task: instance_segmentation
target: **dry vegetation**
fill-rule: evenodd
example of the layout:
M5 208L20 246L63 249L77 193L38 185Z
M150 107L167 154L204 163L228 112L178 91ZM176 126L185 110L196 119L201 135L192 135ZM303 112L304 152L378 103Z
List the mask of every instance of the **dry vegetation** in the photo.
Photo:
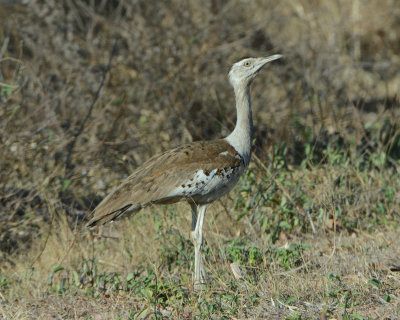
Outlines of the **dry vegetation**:
M17 5L15 1L0 1L0 28L0 319L400 319L400 246L399 242L400 182L400 4L397 0L281 1L246 1L234 0L178 1L33 0ZM187 141L218 138L232 130L235 121L233 95L226 76L231 64L243 56L257 56L284 53L285 60L267 66L253 84L253 105L256 128L253 162L236 189L208 210L205 226L206 245L204 250L210 274L210 288L195 294L191 283L193 254L189 238L189 209L186 204L149 208L130 218L106 227L94 239L82 228L88 212L122 179L153 154ZM236 263L245 275L238 281L230 270L230 263Z

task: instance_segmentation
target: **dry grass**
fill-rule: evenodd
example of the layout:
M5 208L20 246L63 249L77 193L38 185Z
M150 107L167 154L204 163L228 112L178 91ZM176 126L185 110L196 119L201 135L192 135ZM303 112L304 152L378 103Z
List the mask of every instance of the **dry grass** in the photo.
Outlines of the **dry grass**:
M400 61L399 53L400 7L396 1L261 1L213 0L208 2L188 1L108 1L62 0L0 6L0 68L0 317L7 319L62 319L154 318L187 319L191 318L358 319L395 319L400 317L399 243L400 181L400 128L399 123ZM207 242L205 251L211 278L210 288L201 293L192 292L192 250L189 239L189 218L187 205L150 208L129 219L107 227L94 239L81 227L89 211L114 186L151 155L186 141L223 137L234 127L233 93L226 78L230 65L241 56L258 56L283 53L286 60L270 65L259 75L252 88L256 135L253 163L236 189L209 210L205 227ZM229 269L232 261L242 266L245 278L237 281Z

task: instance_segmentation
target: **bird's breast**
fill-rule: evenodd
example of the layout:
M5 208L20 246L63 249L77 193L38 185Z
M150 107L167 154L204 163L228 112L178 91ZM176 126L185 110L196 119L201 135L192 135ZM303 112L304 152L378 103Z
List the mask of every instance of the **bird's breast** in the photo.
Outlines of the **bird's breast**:
M226 167L219 169L213 170L213 175L209 182L205 184L203 188L191 196L191 197L195 202L200 204L213 202L221 197L227 193L235 186L239 179L245 168L244 164L236 167Z

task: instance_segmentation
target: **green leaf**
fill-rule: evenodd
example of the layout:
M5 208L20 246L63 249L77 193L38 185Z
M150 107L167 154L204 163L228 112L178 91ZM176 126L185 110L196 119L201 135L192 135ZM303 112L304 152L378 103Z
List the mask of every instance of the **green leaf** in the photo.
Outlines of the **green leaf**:
M74 279L75 286L79 287L80 283L78 274L74 269L72 272Z
M381 283L378 279L372 278L367 282L370 284L374 286L379 289L380 289L382 284Z
M287 202L287 200L285 196L282 196L281 201L280 207L281 205L281 207L285 206L285 205Z
M133 273L129 273L127 277L126 281L129 282L134 278L134 274Z
M144 296L148 298L151 298L153 295L153 291L150 289L148 288L144 288L139 291L144 295L142 296Z
M240 221L247 213L247 211L245 210L243 211L239 214L239 215L237 219L237 221Z
M57 267L50 272L48 281L48 285L52 286L51 285L53 284L53 280L54 274L65 269L63 268L65 267L59 266Z
M291 303L296 301L296 298L295 297L291 297L287 299L286 302L287 305L290 305Z
M361 316L357 314L351 314L351 317L354 319L359 320L363 320L365 319Z
M289 230L291 229L291 225L286 221L282 221L279 223L279 227L281 227L283 229Z
M390 302L391 302L392 295L390 294L385 296L384 295L383 300L389 303Z
M65 192L71 183L72 181L69 179L63 179L62 182L62 187L61 192Z
M269 217L265 216L263 218L262 216L261 227L261 231L264 232L267 230L268 224L268 218Z

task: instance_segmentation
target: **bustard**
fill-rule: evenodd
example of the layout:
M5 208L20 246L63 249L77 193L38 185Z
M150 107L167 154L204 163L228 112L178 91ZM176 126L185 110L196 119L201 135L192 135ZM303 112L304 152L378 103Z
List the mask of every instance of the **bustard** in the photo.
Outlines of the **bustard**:
M252 113L250 99L250 84L258 72L266 63L281 58L281 55L273 55L268 57L254 58L246 58L234 64L229 73L229 80L234 89L236 102L237 116L236 126L231 134L223 139L195 142L180 146L153 157L142 165L119 186L103 199L97 207L92 211L92 217L86 226L93 227L117 219L129 212L136 212L151 204L169 204L184 200L190 204L192 211L191 237L195 248L195 263L194 286L196 290L206 283L206 276L202 257L200 252L203 238L202 233L203 222L206 210L209 204L229 192L235 185L249 163L251 154L252 132Z

